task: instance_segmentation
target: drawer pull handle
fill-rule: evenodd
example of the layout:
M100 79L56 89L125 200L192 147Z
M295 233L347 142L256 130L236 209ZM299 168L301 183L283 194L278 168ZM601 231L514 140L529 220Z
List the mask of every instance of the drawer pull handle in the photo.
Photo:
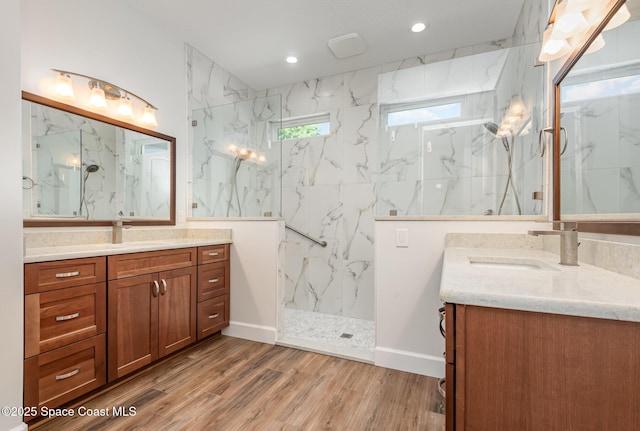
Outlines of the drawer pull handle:
M218 317L219 317L219 313L215 313L217 314L209 315L208 318L210 319L214 319Z
M161 279L162 287L161 291L162 295L165 295L167 291L167 283L165 279Z
M208 255L211 256L218 256L219 254L219 252L209 252Z
M65 278L74 277L80 275L80 271L71 271L73 272L63 273L58 273L54 276L57 278Z
M209 283L215 283L219 281L219 279L217 278L213 279L208 280Z
M55 377L56 381L67 379L74 376L80 372L81 367L79 367L74 370L68 373L64 374L58 375Z
M66 321L74 319L79 317L81 313L77 312L69 315L59 316L56 317L56 321L60 322L61 321Z
M154 297L158 297L159 291L159 285L157 281L155 279L153 282L153 288L152 293Z

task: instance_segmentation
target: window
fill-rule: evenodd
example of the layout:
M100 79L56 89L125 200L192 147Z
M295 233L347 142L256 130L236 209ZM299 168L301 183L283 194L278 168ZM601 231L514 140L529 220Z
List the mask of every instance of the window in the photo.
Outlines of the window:
M596 80L589 82L585 82L561 86L562 98L563 103L576 102L600 98L613 97L627 95L636 93L640 93L640 75L632 75L606 79Z
M460 118L462 115L462 103L457 102L447 104L422 107L388 112L387 117L387 126L397 126L411 124L430 122Z
M281 140L297 139L309 137L325 136L330 134L330 121L329 114L322 114L310 117L296 118L282 121L280 127L277 128L276 139Z

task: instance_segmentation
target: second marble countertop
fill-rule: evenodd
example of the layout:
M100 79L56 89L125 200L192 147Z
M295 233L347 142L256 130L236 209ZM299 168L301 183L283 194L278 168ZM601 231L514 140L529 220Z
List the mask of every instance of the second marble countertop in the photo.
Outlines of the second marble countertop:
M640 322L640 280L582 263L578 266L565 266L558 264L558 256L552 253L540 250L511 249L453 248L445 249L440 295L442 302L531 311ZM485 266L472 265L470 261L477 260L487 262L493 259L498 262L505 261L539 262L539 269L535 270L512 268L493 268L489 265Z

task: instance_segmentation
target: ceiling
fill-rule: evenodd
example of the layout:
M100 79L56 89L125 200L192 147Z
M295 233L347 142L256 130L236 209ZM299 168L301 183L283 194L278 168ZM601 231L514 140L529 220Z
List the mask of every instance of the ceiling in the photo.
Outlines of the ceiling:
M403 59L511 37L524 0L262 0L122 0L206 55L254 89L259 90L383 64ZM364 39L366 53L340 60L332 54L327 45L329 39L356 32ZM409 26L419 21L425 22L428 28L422 33L412 33ZM287 55L295 55L300 59L296 65L287 64L284 60Z

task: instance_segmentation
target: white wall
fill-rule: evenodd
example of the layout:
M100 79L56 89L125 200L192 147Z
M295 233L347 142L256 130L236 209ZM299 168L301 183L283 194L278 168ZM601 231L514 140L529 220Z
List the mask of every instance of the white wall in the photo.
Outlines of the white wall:
M157 115L158 123L157 132L177 137L177 204L178 220L184 219L185 210L187 134L185 44L173 36L169 31L150 22L137 11L118 2L107 2L96 0L22 0L22 90L48 97L55 75L50 68L73 71L107 81L133 92L159 108Z
M445 235L449 232L516 233L525 233L530 229L549 228L544 224L528 221L375 221L376 254L375 285L376 340L375 365L437 377L444 376L444 340L438 330L438 309L442 304L439 297L442 263L445 244ZM409 248L396 248L396 229L408 229Z
M276 342L277 321L278 269L278 251L283 223L272 219L263 221L233 219L228 221L189 221L189 228L219 228L232 229L231 262L231 295L230 326L223 331L225 335L273 344Z
M0 172L0 194L5 204L0 212L0 238L2 238L2 247L0 251L0 273L2 277L2 284L0 288L0 328L2 328L2 352L0 356L0 406L22 407L23 377L23 306L22 253L21 168L21 157L20 58L20 0L3 0L0 4L0 53L2 60L0 71L0 128L3 138L0 144L0 151L5 162ZM0 430L12 430L23 429L22 418L0 415Z

